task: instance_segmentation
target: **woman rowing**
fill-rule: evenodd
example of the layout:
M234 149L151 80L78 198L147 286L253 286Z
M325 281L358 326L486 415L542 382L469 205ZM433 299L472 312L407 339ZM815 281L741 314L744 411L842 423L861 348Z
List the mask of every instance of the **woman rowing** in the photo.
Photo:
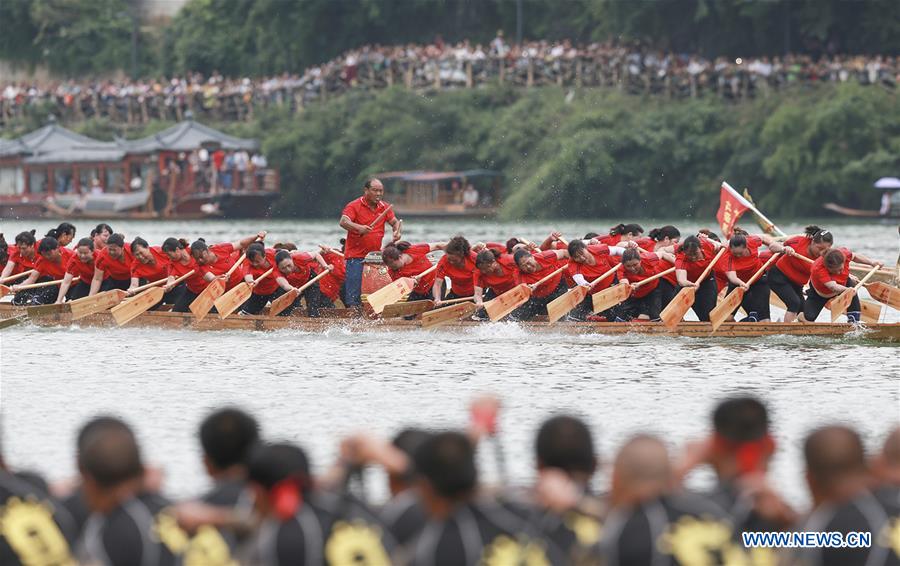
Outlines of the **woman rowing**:
M67 247L74 239L76 232L75 226L67 222L62 222L55 228L50 229L46 234L45 237L51 237L55 238L61 247Z
M651 229L647 236L636 239L635 241L639 247L649 252L664 252L673 254L680 241L680 231L675 227L671 225L666 225L659 228ZM679 289L676 273L669 273L661 278L659 284L661 309L664 309L677 294Z
M520 248L513 256L518 270L517 277L518 283L533 285L566 264L563 260L569 257L568 250L549 250L533 253ZM546 308L547 304L567 291L567 287L563 281L563 273L560 272L545 282L533 289L529 300L510 314L511 320L528 320L538 315L547 314Z
M64 278L69 260L76 254L72 249L60 247L55 238L45 236L38 245L38 258L35 263L34 272L21 284L12 286L11 290L16 293L13 299L13 304L22 305L29 303L36 305L52 303L56 301L58 290L52 286L36 289L21 289L22 286L28 285L38 282L60 281Z
M853 261L874 267L882 267L883 263L854 252L846 248L830 249L816 259L811 268L808 291L803 310L799 318L800 322L814 322L827 302L850 288L857 283L856 279L850 275L850 262ZM858 297L855 293L847 310L848 323L859 323L861 307Z
M704 235L702 236L689 236L675 249L675 262L677 283L681 287L693 287L697 289L692 309L700 321L709 321L709 313L717 304L718 287L715 276L712 271L704 281L696 281L713 259L721 245Z
M81 238L74 249L75 253L68 261L64 277L57 294L56 303L60 304L67 300L76 300L88 296L90 289L90 282L94 274L94 249L93 240L89 238ZM72 282L75 278L79 278L73 287Z
M411 244L405 241L388 244L382 251L382 258L384 263L388 268L388 273L393 281L405 277L415 277L431 268L432 263L427 254L437 250L442 250L446 247L444 243L429 243ZM432 299L431 291L436 277L435 273L431 272L420 278L412 292L407 297L408 301Z
M780 253L784 251L783 246L767 235L752 235L740 233L736 233L729 239L727 251L722 258L726 263L725 273L728 283L727 292L730 293L735 289L739 287L745 291L740 307L748 314L741 322L766 322L770 320L769 302L770 298L770 287L765 273L752 284L748 286L746 282L761 268L765 261L761 255L761 247L765 245L773 253Z
M275 292L275 298L293 290L298 290L309 282L314 276L316 266L321 270L330 271L334 267L327 263L319 252L288 251L283 249L277 251L274 256L277 270L273 275L280 289ZM285 316L290 315L294 309L300 305L301 297L306 299L308 317L320 317L319 308L334 308L334 303L322 294L318 281L313 283L300 293L289 307L279 314Z
M265 240L267 231L261 231L256 234L234 242L227 242L209 245L201 238L191 243L190 252L204 274L211 273L216 277L223 277L239 258L240 254L248 248L253 242ZM226 290L230 290L241 282L242 276L239 269L235 269L226 283Z
M91 284L89 295L93 297L97 292L115 289L127 290L131 284L131 267L134 260L130 244L126 243L122 234L114 233L107 238L105 248L95 252L94 262L95 270Z
M477 254L475 262L476 270L473 280L474 292L474 301L479 310L475 313L476 318L486 319L487 315L482 309L484 301L491 300L515 287L518 283L517 278L518 269L514 257L510 254L502 253L492 247L481 251Z
M162 250L170 260L168 267L168 275L164 290L174 298L172 312L188 312L190 305L215 277L210 273L203 274L200 267L189 252L190 245L186 240L169 237L165 240L161 247ZM177 286L173 287L175 280L191 271L195 272L193 274Z
M833 234L814 225L810 225L805 228L804 234L790 237L782 243L785 253L769 270L768 279L771 290L784 302L786 309L784 322L793 322L804 309L804 301L803 288L810 279L812 262L803 259L816 260L824 255L833 245Z
M641 249L632 247L625 250L621 258L621 264L617 273L620 284L635 284L669 269L676 260L671 253L661 251L650 253L642 253ZM658 320L662 309L660 278L649 283L633 288L633 292L623 303L609 310L622 320Z
M35 230L21 232L15 237L14 244L7 247L8 254L8 258L0 275L0 278L4 278L34 269L36 261L38 260L37 249L37 243L34 235Z
M105 223L100 223L91 231L90 235L94 242L95 252L98 252L105 248L108 239L114 232L111 226Z
M131 265L131 281L128 289L129 293L139 286L168 277L170 259L160 246L150 246L146 240L137 236L131 243L131 250L134 260Z
M610 229L607 235L599 236L600 243L612 246L638 239L644 232L643 228L638 224L618 224Z
M340 242L341 246L341 250L335 250L325 245L320 245L322 257L332 268L329 273L319 280L318 284L321 292L326 297L334 304L340 299L343 303L343 294L344 282L346 275L346 266L343 251L343 246L346 240L342 238Z
M476 267L476 254L472 251L468 240L460 235L449 239L444 249L444 255L439 259L432 290L435 305L439 306L443 299L451 299L474 296L474 282ZM442 289L446 278L450 280L450 290L445 294Z
M259 315L270 301L280 296L283 292L276 281L277 273L277 268L275 256L276 250L266 247L260 242L254 242L247 247L246 258L243 267L243 280L252 286L252 294L241 307L241 314ZM264 274L271 269L272 273L256 282Z
M569 271L575 284L584 286L588 286L593 280L608 272L615 264L611 257L620 257L626 249L618 246L608 246L604 244L589 244L590 240L574 240L569 243L567 248L570 259ZM577 320L586 320L592 312L592 295L610 287L615 279L615 272L592 286L581 305L570 311L569 316Z

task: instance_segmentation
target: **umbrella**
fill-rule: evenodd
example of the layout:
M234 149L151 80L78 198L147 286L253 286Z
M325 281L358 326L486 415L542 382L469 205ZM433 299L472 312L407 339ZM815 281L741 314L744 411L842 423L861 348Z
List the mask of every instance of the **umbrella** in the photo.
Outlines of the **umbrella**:
M884 177L876 181L874 185L875 188L884 190L891 189L900 189L900 178L894 177Z

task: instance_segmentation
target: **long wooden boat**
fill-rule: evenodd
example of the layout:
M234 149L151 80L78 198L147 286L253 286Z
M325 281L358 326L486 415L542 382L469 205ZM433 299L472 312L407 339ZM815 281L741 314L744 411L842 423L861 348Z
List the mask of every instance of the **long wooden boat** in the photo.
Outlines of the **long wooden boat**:
M749 338L767 336L792 336L849 338L900 343L900 323L872 324L861 330L845 323L788 324L784 323L725 323L712 335L710 323L684 322L671 332L662 323L538 322L518 323L527 331L572 334L624 335L629 334L672 335L702 338ZM320 332L339 327L354 332L415 330L421 328L417 320L389 319L369 320L349 317L346 310L326 311L323 318L311 318L303 316L232 316L224 320L212 315L199 322L189 313L177 313L161 311L146 312L128 324L134 326L205 331L225 330L270 331L289 329L313 332ZM116 327L115 323L109 311L92 315L73 322L70 314L62 311L31 318L27 315L28 309L4 303L0 305L0 320L43 326ZM457 331L489 324L475 321L461 321L441 328L435 332Z

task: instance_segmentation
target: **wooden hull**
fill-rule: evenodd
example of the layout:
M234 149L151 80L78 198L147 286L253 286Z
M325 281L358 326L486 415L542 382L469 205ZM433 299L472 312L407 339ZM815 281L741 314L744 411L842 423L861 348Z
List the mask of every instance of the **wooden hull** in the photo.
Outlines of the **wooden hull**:
M788 324L782 323L725 323L712 335L710 323L682 322L671 331L660 323L629 324L623 323L528 322L519 324L528 331L573 334L623 335L627 334L672 335L702 338L752 338L766 336L846 337L900 343L900 323L869 325L865 331L857 331L851 325L843 323ZM346 318L346 311L332 312L337 318L313 319L301 316L278 317L266 316L232 316L224 320L210 316L199 322L190 314L149 311L130 322L128 326L139 326L176 329L266 331L289 329L317 332L338 327L358 332L416 330L421 328L420 322L395 319L377 320ZM110 312L94 314L73 322L69 313L60 312L23 321L41 326L67 326L116 327ZM10 320L27 312L25 308L0 303L0 320ZM441 331L458 331L487 324L473 321L461 321L442 327Z

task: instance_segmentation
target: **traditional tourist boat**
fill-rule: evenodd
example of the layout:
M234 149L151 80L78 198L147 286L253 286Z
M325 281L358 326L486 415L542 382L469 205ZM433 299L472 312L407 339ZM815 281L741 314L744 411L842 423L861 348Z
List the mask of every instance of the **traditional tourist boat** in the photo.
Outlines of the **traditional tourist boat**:
M862 218L876 218L895 219L900 218L900 178L894 177L884 177L875 182L874 188L882 192L881 202L881 206L879 210L858 209L847 207L834 203L827 203L823 205L824 208L843 216Z
M452 172L420 171L403 171L387 172L375 174L385 185L385 201L392 203L397 214L404 217L479 218L490 218L496 216L502 203L502 174L495 171L478 169Z

